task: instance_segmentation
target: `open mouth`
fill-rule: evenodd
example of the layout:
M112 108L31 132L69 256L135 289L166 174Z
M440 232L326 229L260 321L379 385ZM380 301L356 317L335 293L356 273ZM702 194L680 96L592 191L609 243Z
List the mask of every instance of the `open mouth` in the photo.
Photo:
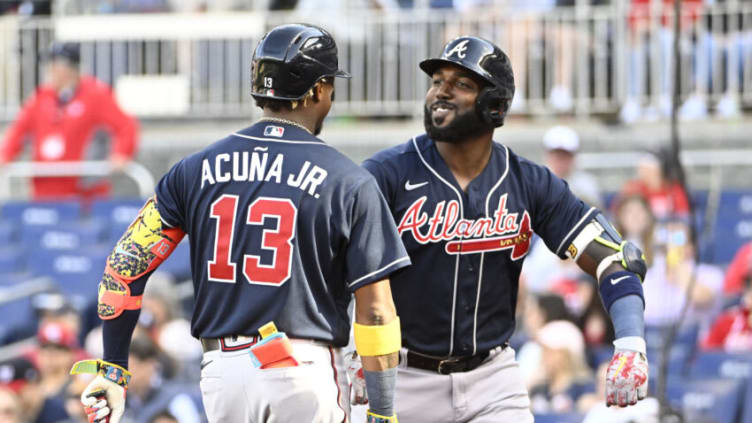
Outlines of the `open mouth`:
M431 107L431 117L435 125L441 125L446 119L449 114L453 112L456 108L455 106L449 103L445 102L435 102Z

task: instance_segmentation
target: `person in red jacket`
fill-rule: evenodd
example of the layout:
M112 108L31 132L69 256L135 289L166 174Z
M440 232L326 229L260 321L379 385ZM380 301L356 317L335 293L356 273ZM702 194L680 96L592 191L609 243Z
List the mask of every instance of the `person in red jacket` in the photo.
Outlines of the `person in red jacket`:
M104 159L92 155L92 142L96 130L102 128L110 130L113 140L109 157L114 171L121 170L133 156L137 148L138 124L136 120L122 111L116 102L109 86L93 77L81 75L79 71L80 49L78 43L53 43L48 56L47 73L48 79L25 104L14 123L8 128L0 146L0 165L13 160L22 150L27 137L32 140L32 159L37 162L53 162ZM81 196L86 197L109 195L110 183L101 181L86 187L80 177L35 177L32 181L34 199L51 199Z
M743 245L739 250L738 250L727 269L724 284L724 293L731 296L739 294L744 290L745 285L749 284L752 279L752 242Z
M732 308L723 313L717 318L702 345L703 349L718 349L732 353L747 353L752 352L752 281L749 277L745 279L744 288L740 305Z

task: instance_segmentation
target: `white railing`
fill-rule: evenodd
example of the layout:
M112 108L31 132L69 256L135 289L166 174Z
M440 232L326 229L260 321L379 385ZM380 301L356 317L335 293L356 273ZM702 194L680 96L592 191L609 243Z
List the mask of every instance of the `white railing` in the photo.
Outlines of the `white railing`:
M437 55L446 41L463 33L479 35L497 42L510 56L515 70L518 95L513 104L513 113L544 115L562 113L583 116L618 113L627 100L665 111L671 84L669 19L662 18L662 0L652 0L652 15L638 26L631 17L628 0L614 0L606 6L588 6L589 1L577 1L577 6L536 12L497 6L470 13L424 9L383 12L363 10L329 10L314 14L267 12L192 15L174 14L58 16L50 19L20 20L15 17L0 18L0 119L12 120L22 100L30 95L44 74L38 57L52 39L82 41L82 69L107 82L129 88L117 90L127 107L144 116L207 118L247 116L256 113L250 93L249 63L258 38L268 29L280 23L307 21L329 28L339 43L341 65L355 76L351 81L338 80L334 114L360 116L420 116L428 80L417 65L420 60ZM752 3L729 0L703 9L698 18L689 20L681 34L682 96L697 98L710 107L727 98L739 105L752 104Z
M28 179L34 177L88 176L106 177L114 173L111 163L104 161L86 161L82 162L18 162L5 164L0 169L0 198L11 198L11 179L16 178ZM140 197L145 198L152 194L155 186L155 180L151 172L141 164L136 162L128 162L119 172L136 182Z

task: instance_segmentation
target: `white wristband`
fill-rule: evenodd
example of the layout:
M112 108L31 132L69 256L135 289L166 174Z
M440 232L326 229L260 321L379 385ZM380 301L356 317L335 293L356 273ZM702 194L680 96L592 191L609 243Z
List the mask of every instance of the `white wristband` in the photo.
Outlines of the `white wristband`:
M629 350L639 352L646 355L646 341L642 337L636 336L629 336L616 339L613 343L617 350Z
M601 261L597 267L596 272L596 276L599 283L601 282L601 278L603 274L610 264L614 262L621 262L623 258L622 252L618 252L606 257Z

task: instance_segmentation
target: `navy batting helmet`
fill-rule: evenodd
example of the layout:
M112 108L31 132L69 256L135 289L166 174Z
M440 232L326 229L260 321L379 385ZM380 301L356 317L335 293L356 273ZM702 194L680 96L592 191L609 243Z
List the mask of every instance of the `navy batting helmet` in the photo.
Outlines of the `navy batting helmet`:
M265 98L283 100L300 100L321 79L327 77L343 77L350 78L349 74L339 69L336 43L328 32L316 26L305 24L289 24L275 27L262 38L254 52L252 63L252 94L254 98Z
M484 39L472 36L461 36L447 43L440 57L425 60L420 63L420 68L430 76L440 67L447 64L452 64L467 69L479 77L488 84L478 96L476 107L482 118L487 122L496 126L501 126L515 92L513 72L509 58L499 47Z

